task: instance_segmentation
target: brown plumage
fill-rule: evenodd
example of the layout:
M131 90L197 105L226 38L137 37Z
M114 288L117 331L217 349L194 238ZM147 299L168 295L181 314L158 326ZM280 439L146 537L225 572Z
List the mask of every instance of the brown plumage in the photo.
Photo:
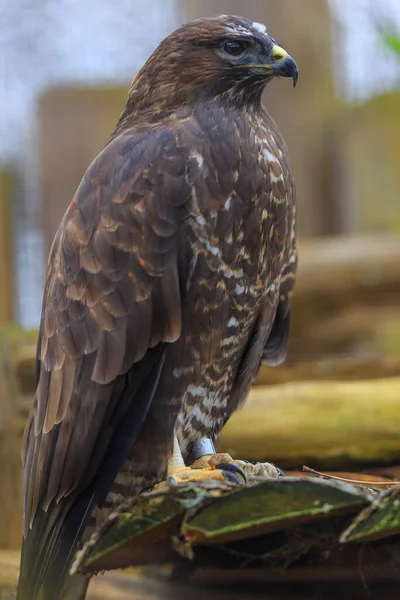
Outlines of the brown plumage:
M24 440L24 538L18 600L56 600L75 550L91 514L147 487L164 478L176 434L183 457L189 456L194 441L205 436L215 440L230 414L244 401L263 357L272 364L283 359L289 330L290 300L296 266L294 186L286 149L276 125L260 105L264 85L277 74L297 78L296 64L259 26L239 17L223 17L202 20L182 27L162 42L133 82L124 111L108 143L88 169L59 227L49 258L37 352L37 388Z

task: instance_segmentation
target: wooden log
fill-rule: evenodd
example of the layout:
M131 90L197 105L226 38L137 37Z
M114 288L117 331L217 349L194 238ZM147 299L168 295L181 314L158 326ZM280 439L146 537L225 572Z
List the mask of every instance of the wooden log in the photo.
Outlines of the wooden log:
M281 466L300 466L305 463L310 466L321 465L332 468L377 462L390 463L400 458L400 402L400 377L370 381L340 382L306 382L286 384L269 388L261 386L254 387L243 409L232 416L223 430L220 445L221 450L229 452L234 456L254 460L275 462Z
M274 368L262 366L255 382L255 386L264 385L276 385L298 381L321 381L334 380L347 381L376 379L400 376L400 356L380 356L372 355L350 356L333 355L321 356L315 354L311 357L305 358L290 358L283 364ZM22 344L17 350L13 359L21 393L18 399L18 416L25 420L30 408L35 387L35 362L36 344L26 345Z
M389 463L400 458L400 439L398 432L400 425L400 379L392 376L399 372L400 358L377 359L346 359L284 365L274 369L263 367L244 409L234 415L224 429L221 440L221 448L231 452L236 456L253 460L271 460L283 466L299 468L307 460L313 466L328 468L344 468L374 461ZM14 421L15 431L21 437L31 400L29 395L19 396L17 414Z
M369 356L400 356L400 302L395 306L385 306L384 311L378 303L374 306L365 306L349 303L348 307L339 303L338 307L332 306L328 312L322 305L314 305L311 297L309 302L300 308L295 303L293 313L293 325L288 356L289 360L309 360L317 355L322 358L326 355L362 357Z
M255 382L256 386L266 385L270 386L299 381L350 381L375 379L395 377L400 375L400 357L388 357L348 356L342 357L333 355L312 360L297 361L291 360L275 368L262 366Z
M400 237L391 235L359 235L355 236L340 236L302 242L299 249L299 270L293 300L292 328L289 354L296 356L311 353L341 352L352 353L368 350L378 353L391 353L394 328L400 339L400 312L399 308L400 292ZM384 322L389 333L383 340L380 325ZM396 354L399 349L397 343Z
M400 237L391 235L355 235L353 236L336 236L328 238L310 240L302 242L299 249L299 272L295 290L295 296L298 300L304 297L318 297L322 295L328 298L336 298L344 294L348 298L358 299L361 305L372 302L372 297L365 297L365 292L374 293L375 298L380 291L380 302L390 302L400 293ZM381 289L389 290L387 299Z

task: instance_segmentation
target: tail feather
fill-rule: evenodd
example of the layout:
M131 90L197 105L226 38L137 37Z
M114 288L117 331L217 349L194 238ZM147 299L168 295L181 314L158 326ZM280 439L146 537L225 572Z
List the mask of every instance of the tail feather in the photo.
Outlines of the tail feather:
M52 502L46 511L41 508L37 511L32 525L23 541L21 560L21 569L16 600L60 600L62 590L78 545L93 509L103 503L112 484L130 449L140 433L156 390L163 367L165 356L164 349L160 346L149 352L148 358L139 375L136 366L134 381L128 373L126 377L126 384L113 414L109 418L96 445L97 449L107 447L107 451L99 465L99 457L94 453L88 468L88 480L92 482L86 488L82 487L71 497L67 497L58 502Z

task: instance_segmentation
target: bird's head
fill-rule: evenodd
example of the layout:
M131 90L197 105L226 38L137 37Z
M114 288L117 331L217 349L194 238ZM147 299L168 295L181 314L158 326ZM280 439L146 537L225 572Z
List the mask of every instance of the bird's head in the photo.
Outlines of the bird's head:
M141 70L132 85L129 98L133 110L146 107L151 111L174 109L181 106L204 99L223 97L234 103L259 103L263 87L276 76L291 77L295 86L298 76L298 69L294 59L267 34L265 26L240 17L223 15L218 17L202 19L184 25L163 40Z

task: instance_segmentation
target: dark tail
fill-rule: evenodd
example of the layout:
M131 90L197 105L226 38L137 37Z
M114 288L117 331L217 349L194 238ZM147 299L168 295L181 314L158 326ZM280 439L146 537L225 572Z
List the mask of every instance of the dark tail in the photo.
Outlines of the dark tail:
M47 511L39 508L23 542L21 561L21 567L16 600L58 600L79 543L81 539L88 520L95 506L101 506L130 449L139 435L155 393L163 367L165 356L163 345L160 345L148 352L143 362L135 365L135 377L133 381L129 372L126 376L125 386L114 413L104 428L103 434L97 441L96 448L108 448L99 465L99 453L94 452L88 470L89 486L80 488L72 498L67 497L58 502L52 502ZM138 364L142 367L138 374ZM95 473L94 477L90 477L90 473Z
M84 528L94 506L94 498L92 493L92 498L82 497L68 512L66 516L60 515L52 527L48 520L52 518L51 508L47 513L41 509L37 513L35 520L23 543L21 559L21 571L18 585L17 600L58 600L79 541L83 533Z

